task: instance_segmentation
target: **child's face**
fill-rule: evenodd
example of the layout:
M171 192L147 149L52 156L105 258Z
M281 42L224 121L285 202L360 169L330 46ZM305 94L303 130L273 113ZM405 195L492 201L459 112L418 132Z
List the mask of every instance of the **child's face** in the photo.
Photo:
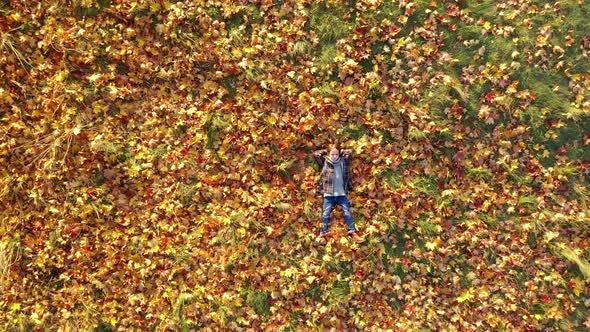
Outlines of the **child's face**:
M334 149L330 151L329 158L332 160L337 160L339 157L339 151L336 149Z

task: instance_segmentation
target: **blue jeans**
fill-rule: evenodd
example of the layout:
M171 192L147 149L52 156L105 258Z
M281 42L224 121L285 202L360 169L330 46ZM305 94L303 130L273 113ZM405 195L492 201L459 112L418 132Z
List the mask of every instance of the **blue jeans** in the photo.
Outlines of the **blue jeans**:
M346 196L328 196L324 197L322 218L323 218L323 226L320 231L320 235L325 235L327 232L329 227L331 214L333 209L335 205L341 205L343 212L345 221L348 227L349 234L355 232L355 228L352 217L350 203Z

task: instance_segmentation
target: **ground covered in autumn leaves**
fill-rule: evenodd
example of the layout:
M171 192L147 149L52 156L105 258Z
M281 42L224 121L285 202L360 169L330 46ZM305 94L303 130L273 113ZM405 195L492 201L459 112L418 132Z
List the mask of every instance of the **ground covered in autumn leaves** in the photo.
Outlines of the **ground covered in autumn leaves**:
M1 1L0 18L0 329L10 331L149 331L228 330L329 331L580 331L590 329L590 215L588 194L590 154L590 4L586 0L359 1L146 1L74 0L70 1ZM321 197L317 193L318 170L310 153L334 141L354 152L352 205L356 226L368 239L362 246L349 241L340 211L333 216L332 235L324 248L312 244L320 226Z

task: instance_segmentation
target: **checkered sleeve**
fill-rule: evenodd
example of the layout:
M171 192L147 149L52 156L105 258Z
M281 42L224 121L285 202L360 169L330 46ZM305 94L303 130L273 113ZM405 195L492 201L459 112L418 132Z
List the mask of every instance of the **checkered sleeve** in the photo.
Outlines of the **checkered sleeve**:
M315 160L318 164L320 168L323 168L325 160L325 157L327 153L327 150L323 149L319 150L317 150L313 152L313 155Z

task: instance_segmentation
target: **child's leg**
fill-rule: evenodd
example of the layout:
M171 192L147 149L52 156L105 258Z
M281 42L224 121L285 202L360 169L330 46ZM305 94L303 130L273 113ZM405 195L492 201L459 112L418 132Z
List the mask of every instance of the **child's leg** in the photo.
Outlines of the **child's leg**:
M343 214L344 214L344 218L348 228L348 233L352 233L356 231L352 216L351 210L350 203L346 196L338 196L338 204L342 206Z
M320 231L320 235L324 235L327 233L329 226L330 218L335 202L335 197L327 196L329 197L324 197L323 208L322 216L323 220L323 226Z

